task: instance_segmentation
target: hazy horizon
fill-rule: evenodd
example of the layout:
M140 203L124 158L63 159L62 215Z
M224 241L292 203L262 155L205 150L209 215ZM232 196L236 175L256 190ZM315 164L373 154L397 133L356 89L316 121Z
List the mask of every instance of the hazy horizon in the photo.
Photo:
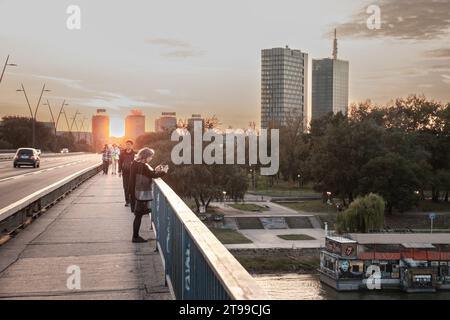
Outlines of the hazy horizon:
M124 130L123 120L131 109L141 109L147 117L147 130L153 129L155 118L165 111L177 112L177 118L187 118L194 113L210 116L216 115L225 126L247 127L249 121L260 122L260 51L265 48L290 46L308 53L311 60L330 57L332 50L332 30L337 27L339 42L339 58L350 61L350 103L370 99L376 103L385 103L392 99L414 93L445 102L450 102L450 0L386 0L376 1L342 0L301 1L287 0L275 1L249 0L209 1L205 0L175 1L105 1L67 1L45 0L31 2L23 0L0 0L0 69L9 53L11 63L17 63L19 67L8 67L0 87L0 116L11 114L30 115L22 92L15 92L23 82L32 105L36 105L43 83L52 91L43 97L48 98L55 112L65 98L69 104L68 113L71 117L77 109L86 117L90 118L97 108L106 108L111 119L111 136L121 136ZM380 30L369 30L364 24L368 16L366 9L371 3L381 7L382 26ZM66 10L69 5L78 5L81 9L81 30L67 30L66 25L67 15ZM47 106L40 105L38 120L49 121L50 115ZM60 128L65 129L64 121Z

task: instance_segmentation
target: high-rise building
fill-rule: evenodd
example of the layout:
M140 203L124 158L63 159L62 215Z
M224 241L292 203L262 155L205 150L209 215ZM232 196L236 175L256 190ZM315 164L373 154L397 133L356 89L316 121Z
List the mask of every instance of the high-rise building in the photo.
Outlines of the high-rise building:
M176 113L174 112L162 112L162 114L160 118L155 119L155 132L162 132L166 130L169 130L176 129L177 125Z
M335 35L333 49L333 58L330 58L318 60L313 60L312 65L312 119L317 119L331 112L335 114L339 112L345 114L348 112L349 94L349 63L350 62L338 59L337 37L335 30Z
M139 110L135 109L130 111L132 112L126 117L125 122L125 137L129 139L135 140L140 136L145 134L145 115Z
M302 50L291 49L287 46L283 48L262 49L261 60L262 69L261 80L261 128L278 127L285 125L287 117L294 116L302 117L305 124L307 119L308 63L308 54L301 51Z
M101 150L104 144L108 143L109 139L109 134L110 130L109 125L110 121L105 109L97 109L97 113L92 117L92 131L93 147L95 151Z
M199 121L200 122L202 123L202 128L204 128L205 124L205 120L202 118L200 114L192 114L191 118L189 118L187 122L188 128L190 130L194 128L194 123Z

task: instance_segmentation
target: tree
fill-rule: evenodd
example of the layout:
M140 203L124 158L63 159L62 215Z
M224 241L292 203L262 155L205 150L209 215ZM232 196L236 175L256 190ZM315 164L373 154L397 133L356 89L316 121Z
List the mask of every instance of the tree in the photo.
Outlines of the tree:
M355 201L351 203L348 209L338 215L336 225L336 230L341 234L355 232L367 233L373 230L381 230L384 226L384 218L385 204L383 198L376 194L372 193L364 197L358 197Z
M412 163L396 153L389 153L371 160L362 168L362 176L360 180L360 193L365 194L373 192L380 194L385 199L388 211L391 215L393 208L395 208L402 212L407 210L417 203L418 197L415 192L419 186L419 182L414 172Z
M384 131L381 127L375 124L372 120L357 122L342 117L342 115L336 115L337 119L330 118L329 123L322 136L312 137L312 145L309 163L310 174L313 178L315 182L315 189L323 193L330 192L334 195L339 196L345 205L347 199L352 202L357 192L362 167L371 159L379 155L383 149L382 139Z
M172 165L171 152L173 148L178 142L170 140L170 134L166 133L150 133L142 136L138 138L136 143L139 148L144 147L148 147L153 148L156 152L151 164L155 166L162 163L170 165L170 173L163 178L174 190L181 197L194 199L198 212L201 205L207 209L211 201L215 199L221 199L224 190L231 199L238 200L243 199L248 187L247 177L245 173L245 166L235 165L222 165L190 164Z
M306 165L310 146L308 137L304 132L304 122L303 117L294 114L286 119L286 125L280 129L280 171L286 181L295 181L299 173L304 180L307 174Z
M5 116L2 120L2 125L0 128L2 140L9 144L14 149L22 147L31 147L32 143L32 119L27 117L15 116ZM51 128L46 127L40 122L36 122L35 133L36 131L36 147L43 150L51 150L54 139Z
M171 185L177 193L181 196L194 199L198 211L202 205L206 210L213 199L220 199L223 195L224 190L228 196L236 201L243 198L248 187L247 178L242 167L234 165L180 165L175 168L171 175Z

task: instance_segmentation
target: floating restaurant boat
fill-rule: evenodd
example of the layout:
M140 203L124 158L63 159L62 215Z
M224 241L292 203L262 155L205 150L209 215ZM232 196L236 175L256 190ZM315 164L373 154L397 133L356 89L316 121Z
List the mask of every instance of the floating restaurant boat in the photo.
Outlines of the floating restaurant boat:
M401 234L384 233L380 234L351 234L344 236L326 236L325 246L320 255L320 281L339 291L374 290L399 289L410 293L419 292L434 292L438 290L450 290L450 234Z

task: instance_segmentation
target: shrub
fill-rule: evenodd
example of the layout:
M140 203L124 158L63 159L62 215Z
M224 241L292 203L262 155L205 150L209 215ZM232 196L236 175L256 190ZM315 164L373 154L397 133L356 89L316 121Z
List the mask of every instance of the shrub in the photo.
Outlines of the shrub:
M371 230L383 229L384 223L385 201L381 196L372 193L366 196L357 198L354 202L352 202L347 210L337 216L336 228L339 233L343 233L356 232L367 233Z

